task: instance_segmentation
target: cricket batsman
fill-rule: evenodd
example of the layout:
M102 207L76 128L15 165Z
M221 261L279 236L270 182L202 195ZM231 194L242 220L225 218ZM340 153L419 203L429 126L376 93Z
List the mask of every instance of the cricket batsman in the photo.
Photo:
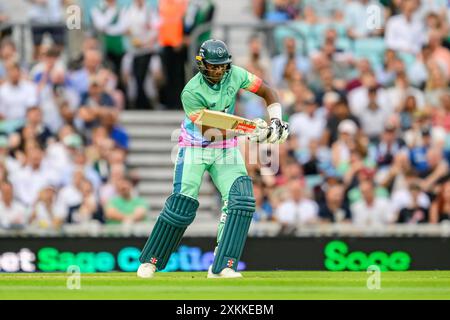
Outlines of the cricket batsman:
M141 253L137 276L144 278L152 278L156 271L164 269L171 255L177 248L187 227L193 222L199 203L197 199L204 171L208 171L213 182L221 194L223 205L221 217L217 232L217 244L213 263L208 270L208 278L238 278L242 276L237 270L255 208L252 180L248 175L244 161L237 145L237 137L236 133L198 125L194 123L197 116L203 108L234 114L236 97L239 90L244 89L256 94L265 100L270 120L269 125L262 119L255 119L257 126L248 136L249 140L261 143L283 143L289 134L288 124L282 121L282 109L275 91L256 76L240 67L232 65L231 56L225 43L219 40L210 39L204 42L200 48L196 60L200 72L187 83L182 92L181 99L186 116L182 124L179 140L179 151L174 171L173 192L166 201L150 236Z

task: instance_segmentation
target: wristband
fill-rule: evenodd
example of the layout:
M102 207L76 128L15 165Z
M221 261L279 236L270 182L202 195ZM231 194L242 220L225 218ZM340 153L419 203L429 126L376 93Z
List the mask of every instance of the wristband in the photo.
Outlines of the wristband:
M273 103L267 107L267 110L271 119L280 119L281 121L282 115L282 108L280 103Z

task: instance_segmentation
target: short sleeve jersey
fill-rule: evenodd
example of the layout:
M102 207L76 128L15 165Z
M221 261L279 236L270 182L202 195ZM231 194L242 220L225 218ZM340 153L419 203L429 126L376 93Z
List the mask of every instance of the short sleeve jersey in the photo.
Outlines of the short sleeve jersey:
M262 79L242 68L237 66L232 66L230 71L224 77L221 82L215 85L208 83L200 73L194 76L186 85L181 94L181 99L186 116L181 127L181 133L179 139L179 146L209 147L222 148L232 147L237 145L237 138L230 139L216 142L211 142L204 138L199 129L193 122L196 116L201 110L206 109L225 112L225 113L234 114L235 110L236 95L241 88L251 92L256 93L262 84Z

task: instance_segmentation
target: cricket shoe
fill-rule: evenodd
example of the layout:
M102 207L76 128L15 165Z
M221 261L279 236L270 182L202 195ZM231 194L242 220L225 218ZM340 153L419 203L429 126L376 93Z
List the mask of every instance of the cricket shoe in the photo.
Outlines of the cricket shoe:
M214 274L212 271L212 265L211 265L208 270L208 273L207 278L241 278L243 277L241 273L237 272L230 268L225 268L218 274Z
M152 278L154 275L156 271L156 265L155 265L151 263L144 263L140 265L137 271L137 276L141 278Z

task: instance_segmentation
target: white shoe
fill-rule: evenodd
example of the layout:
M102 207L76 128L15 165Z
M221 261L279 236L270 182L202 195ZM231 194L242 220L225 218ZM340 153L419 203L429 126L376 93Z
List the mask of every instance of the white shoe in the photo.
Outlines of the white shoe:
M156 267L154 264L150 263L144 263L140 265L137 271L137 276L141 278L152 278L154 275L156 271Z
M243 277L241 273L237 272L230 268L226 268L222 270L219 274L214 274L212 271L212 265L211 265L208 270L208 273L207 278L241 278Z

